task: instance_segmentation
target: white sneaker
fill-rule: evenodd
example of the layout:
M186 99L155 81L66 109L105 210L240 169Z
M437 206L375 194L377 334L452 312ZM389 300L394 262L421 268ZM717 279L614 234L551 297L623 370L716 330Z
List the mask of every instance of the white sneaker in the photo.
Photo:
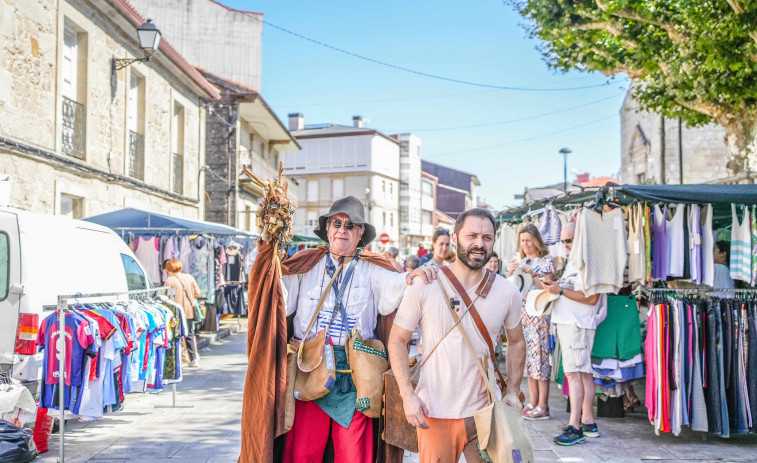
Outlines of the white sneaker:
M194 359L196 360L192 360L189 364L188 367L192 368L196 368L199 367L199 361L198 359Z

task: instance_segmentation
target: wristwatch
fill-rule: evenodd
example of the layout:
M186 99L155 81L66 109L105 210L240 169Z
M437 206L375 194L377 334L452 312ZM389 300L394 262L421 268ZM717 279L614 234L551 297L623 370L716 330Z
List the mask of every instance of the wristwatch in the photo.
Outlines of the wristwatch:
M560 288L560 291L559 296L562 296L563 294L564 289L562 288Z

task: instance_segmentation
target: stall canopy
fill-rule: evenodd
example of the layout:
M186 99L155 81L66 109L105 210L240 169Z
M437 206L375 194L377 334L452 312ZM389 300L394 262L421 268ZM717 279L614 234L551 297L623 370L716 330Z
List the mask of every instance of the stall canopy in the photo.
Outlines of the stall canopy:
M129 233L137 235L143 234L147 235L166 234L208 234L215 235L256 237L257 235L220 224L209 222L184 219L154 212L131 208L127 208L120 210L98 215L83 219L84 220L111 228L123 236Z
M729 224L732 218L731 204L757 205L757 185L750 184L740 185L724 185L697 184L693 185L611 185L601 188L587 188L580 191L572 191L501 211L496 218L500 222L520 222L523 216L542 207L548 203L559 209L567 209L574 206L585 206L596 201L601 198L605 201L623 205L630 204L636 201L645 201L650 204L663 203L712 204L714 225L719 226Z

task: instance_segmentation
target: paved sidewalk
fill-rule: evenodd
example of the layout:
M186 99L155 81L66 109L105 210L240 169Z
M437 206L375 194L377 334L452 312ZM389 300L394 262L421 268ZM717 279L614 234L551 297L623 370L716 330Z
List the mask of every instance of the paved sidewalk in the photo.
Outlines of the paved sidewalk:
M184 380L177 385L177 405L192 405L194 408L155 408L156 405L171 405L171 389L159 394L127 394L123 411L106 417L99 422L89 423L69 421L66 427L65 442L65 463L93 462L110 463L140 462L145 463L179 462L194 463L236 463L239 452L242 394L247 364L245 356L246 336L242 333L216 341L209 347L201 349L201 368L184 370ZM57 462L59 449L57 433L51 437L50 450L34 461Z
M201 368L186 370L184 381L178 385L178 405L193 405L193 408L155 408L155 405L171 405L170 389L158 395L128 394L124 410L95 423L68 422L66 437L66 462L115 463L141 462L154 463L229 463L236 462L239 450L242 395L247 363L245 358L246 336L240 333L214 342L210 347L201 350ZM591 463L604 461L622 463L661 462L757 462L757 435L734 436L728 439L686 431L678 438L669 434L656 436L647 421L645 409L641 408L622 419L597 418L601 437L570 447L559 447L551 441L567 424L566 401L553 386L550 399L552 419L528 422L538 462ZM56 462L58 457L58 436L53 434L49 451L35 461ZM407 453L405 463L417 462L417 455ZM638 393L643 397L643 390L637 388Z

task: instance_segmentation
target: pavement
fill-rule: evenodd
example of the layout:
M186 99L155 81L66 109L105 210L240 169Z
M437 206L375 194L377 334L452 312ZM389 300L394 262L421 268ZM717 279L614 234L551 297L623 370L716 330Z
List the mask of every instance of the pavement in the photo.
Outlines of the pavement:
M65 439L66 462L115 463L145 462L154 463L204 462L223 463L236 462L240 446L240 430L242 395L247 362L245 357L246 339L245 333L232 334L237 330L236 321L224 323L222 329L228 329L229 337L209 337L209 345L201 349L201 367L196 369L186 369L183 381L177 385L176 404L193 408L155 408L172 404L171 389L158 394L127 394L124 411L108 416L98 422L67 422ZM757 462L757 435L735 435L728 439L686 430L678 437L667 434L656 436L646 417L646 409L640 407L622 419L596 418L602 436L571 447L558 446L551 441L567 424L566 400L560 396L557 387L553 387L550 396L551 420L526 422L530 432L537 462L589 463L606 461L616 463L662 462L666 463ZM49 451L34 461L56 462L58 458L58 435L52 435ZM418 462L417 455L407 452L404 463ZM643 389L637 386L637 393L643 398Z

